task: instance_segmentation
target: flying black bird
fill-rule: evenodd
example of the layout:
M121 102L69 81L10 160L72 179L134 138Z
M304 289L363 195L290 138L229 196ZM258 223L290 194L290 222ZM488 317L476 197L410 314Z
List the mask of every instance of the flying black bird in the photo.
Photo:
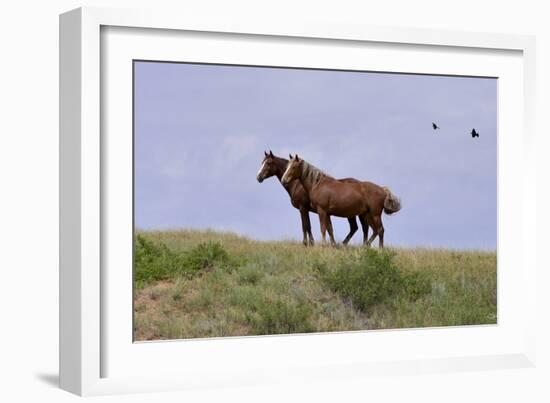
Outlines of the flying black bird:
M472 129L471 134L472 138L479 137L479 133L474 129L476 128Z
M434 130L439 129L441 128L437 125L438 124L432 122L432 126Z

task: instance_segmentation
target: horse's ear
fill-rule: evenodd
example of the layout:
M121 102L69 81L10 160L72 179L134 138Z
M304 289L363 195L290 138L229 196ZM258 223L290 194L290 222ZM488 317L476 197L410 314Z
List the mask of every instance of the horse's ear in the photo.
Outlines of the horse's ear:
M264 151L264 154L267 158L267 154L268 155L266 151Z
M272 158L273 156L274 158L274 156L271 150L270 149L269 154Z
M289 152L289 158L292 159L293 159L292 153L291 155Z
M298 156L298 154L297 155L296 153L295 158L298 163L300 160Z

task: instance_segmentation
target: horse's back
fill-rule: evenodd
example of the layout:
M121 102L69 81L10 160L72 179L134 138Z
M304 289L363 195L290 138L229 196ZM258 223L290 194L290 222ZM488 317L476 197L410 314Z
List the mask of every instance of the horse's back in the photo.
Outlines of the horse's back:
M368 190L373 191L379 193L385 193L385 191L383 187L379 185L372 182L366 181L362 181L362 183Z
M344 178L338 179L338 181L346 183L357 183L362 182L359 180L354 178L348 177L346 178Z
M310 197L313 203L321 208L331 215L346 217L362 214L367 209L363 195L361 182L352 178L348 181L332 179L323 179L310 193Z
M383 187L372 182L366 181L362 181L362 186L364 191L368 197L373 198L380 198L384 199L386 195L386 191Z

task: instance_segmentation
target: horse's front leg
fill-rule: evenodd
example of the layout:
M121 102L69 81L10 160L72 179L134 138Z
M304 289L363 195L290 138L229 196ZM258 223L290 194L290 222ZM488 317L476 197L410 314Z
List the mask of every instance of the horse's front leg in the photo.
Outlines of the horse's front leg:
M309 244L310 246L314 246L315 241L312 233L311 224L310 220L309 211L306 211L305 217L306 221L307 233L309 237Z
M310 227L309 214L307 210L305 209L300 209L301 221L302 225L303 237L303 242L304 246L308 246L308 231L310 232L311 231Z
M327 214L327 228L332 246L336 246L336 243L334 237L333 228L331 220L330 215Z
M326 243L326 240L327 222L328 215L324 210L320 209L319 208L317 212L319 216L319 217L322 240L323 245L327 244Z

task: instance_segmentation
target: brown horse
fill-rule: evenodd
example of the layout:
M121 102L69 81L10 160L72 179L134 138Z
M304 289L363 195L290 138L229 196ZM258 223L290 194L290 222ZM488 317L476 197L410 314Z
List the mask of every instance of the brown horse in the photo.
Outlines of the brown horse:
M381 218L382 212L393 214L401 209L401 204L398 198L394 196L388 188L382 187L370 182L351 181L345 182L337 180L295 155L295 157L290 156L290 160L281 180L283 186L298 179L307 192L312 206L319 216L323 241L326 242L326 231L328 230L331 242L334 246L335 242L330 216L349 217L359 216L362 222L366 222L373 228L374 232L370 239L364 238L364 243L369 247L375 238L379 236L379 247L383 249L384 229Z
M315 212L310 202L307 192L301 184L299 180L294 180L282 185L290 196L291 204L300 211L301 221L302 221L303 241L303 245L314 245L314 239L312 233L309 212ZM271 151L268 153L264 151L264 157L261 163L261 167L257 175L257 180L261 183L269 177L276 176L282 184L281 179L286 169L288 163L287 159L281 158L274 155ZM350 231L342 243L347 244L358 229L358 227L355 216L351 217L347 217L350 227ZM364 237L368 236L368 224L361 219ZM352 178L345 178L340 181L357 181Z

